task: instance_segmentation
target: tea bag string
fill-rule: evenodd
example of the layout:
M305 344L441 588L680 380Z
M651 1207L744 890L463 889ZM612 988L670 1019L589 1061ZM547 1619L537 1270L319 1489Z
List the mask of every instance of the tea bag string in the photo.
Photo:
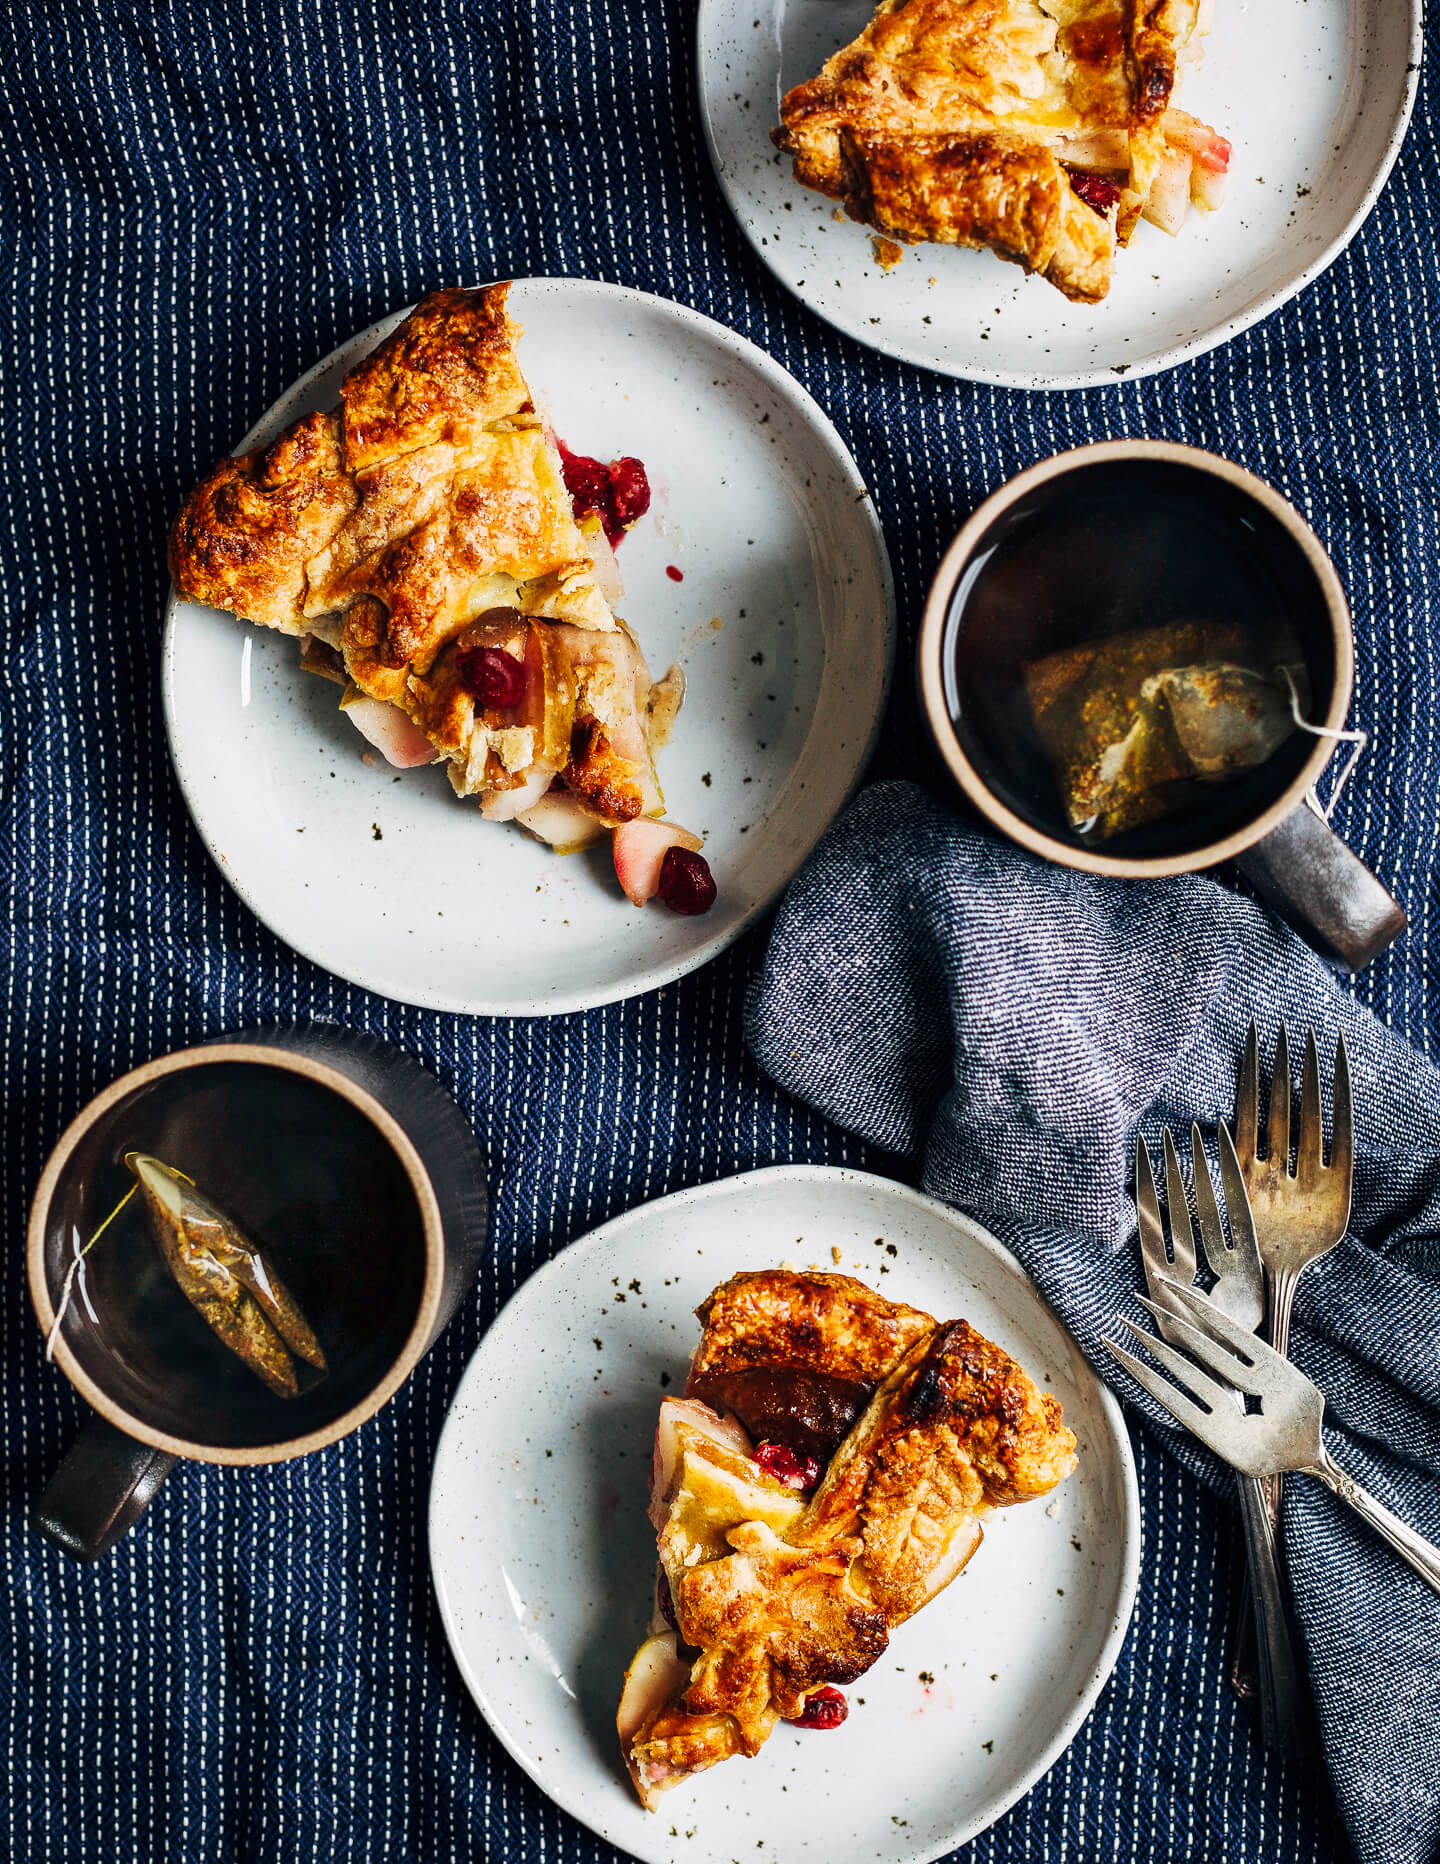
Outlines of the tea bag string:
M1333 786L1328 802L1322 805L1313 787L1306 791L1304 802L1323 820L1329 823L1345 786L1368 745L1369 733L1362 729L1340 729L1319 725L1306 720L1301 713L1298 691L1289 667L1283 665L1280 669L1289 690L1292 719L1298 728L1312 735L1350 744L1353 748Z
M54 1347L70 1303L77 1275L83 1272L84 1259L105 1232L137 1193L139 1186L133 1184L99 1226L83 1249L75 1253L65 1276L55 1318L46 1338L45 1357L47 1361L53 1360ZM178 1174L193 1186L194 1181L182 1174Z

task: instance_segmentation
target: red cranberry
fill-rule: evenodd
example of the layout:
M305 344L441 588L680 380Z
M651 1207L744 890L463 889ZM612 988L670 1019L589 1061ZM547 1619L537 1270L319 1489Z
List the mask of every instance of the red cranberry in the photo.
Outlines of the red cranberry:
M827 1685L811 1693L800 1716L795 1719L792 1725L801 1728L827 1730L840 1726L848 1717L848 1703L841 1690Z
M787 1486L803 1492L814 1488L820 1479L821 1466L813 1456L800 1456L782 1444L767 1441L757 1445L754 1454L755 1460L766 1473Z
M1102 215L1108 212L1120 198L1120 190L1114 183L1095 173L1084 171L1070 173L1070 183L1075 193L1093 209Z
M599 459L573 454L565 444L557 439L557 446L561 457L564 480L572 499L572 504L577 521L592 513L599 515L604 513L609 501L609 471Z
M462 683L483 708L507 711L519 704L525 692L525 668L523 662L502 650L494 648L472 647L457 654L457 670Z
M666 574L668 578L677 583L684 581L684 573L676 566L670 565L666 567Z
M661 899L671 910L687 916L703 914L711 908L717 898L717 888L708 864L703 855L672 845L665 853L662 864L658 891Z
M615 522L622 529L629 528L649 511L651 500L651 491L645 467L639 459L625 455L612 463L609 472Z
M574 454L557 438L564 478L577 522L593 515L600 519L612 549L621 541L627 529L648 511L652 494L643 462L631 456L620 457L608 465L597 459Z

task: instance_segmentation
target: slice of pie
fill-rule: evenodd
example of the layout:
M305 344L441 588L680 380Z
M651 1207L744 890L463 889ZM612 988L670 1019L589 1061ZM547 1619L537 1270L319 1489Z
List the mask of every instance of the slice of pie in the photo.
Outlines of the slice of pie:
M850 216L893 240L984 247L1046 278L1071 299L1094 303L1107 295L1116 246L1125 244L1141 215L1171 234L1177 232L1191 202L1212 211L1222 199L1231 145L1176 105L1181 72L1208 26L1208 0L883 0L863 34L783 99L774 141L794 159L794 176L805 185L842 201Z
M656 1615L626 1678L616 1723L629 1773L645 1806L683 1778L735 1755L754 1756L781 1720L828 1727L845 1712L835 1686L858 1679L886 1649L891 1629L913 1616L956 1576L977 1548L988 1511L1047 1493L1075 1467L1075 1441L1054 1398L1041 1393L1017 1363L962 1320L940 1323L837 1273L773 1271L735 1276L697 1310L703 1330L683 1397L662 1403L654 1453L650 1512L659 1554Z
M557 444L536 411L515 350L520 332L507 313L507 284L434 293L344 379L339 406L303 417L268 445L219 463L183 504L170 536L171 576L180 595L301 638L303 666L340 683L345 714L396 765L443 761L458 795L478 798L487 819L519 822L556 847L580 846L616 830L617 871L636 904L655 894L670 850L681 849L692 882L708 881L698 837L665 822L652 753L668 732L684 688L678 668L654 682L636 639L610 605L620 588L603 515L593 511L581 521ZM637 461L628 461L622 525L644 512L649 493Z

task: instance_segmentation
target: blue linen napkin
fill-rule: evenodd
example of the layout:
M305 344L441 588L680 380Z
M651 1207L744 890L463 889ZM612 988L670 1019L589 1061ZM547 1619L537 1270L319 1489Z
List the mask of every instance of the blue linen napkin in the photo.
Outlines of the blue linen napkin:
M1144 1320L1132 1193L1134 1139L1200 1121L1214 1159L1214 1126L1232 1113L1237 1065L1248 1022L1258 1020L1265 1062L1279 1023L1317 1030L1326 1075L1338 1032L1350 1047L1356 1104L1357 1164L1350 1236L1300 1282L1291 1353L1326 1393L1328 1436L1337 1459L1397 1513L1440 1542L1440 1074L1342 991L1310 949L1257 905L1200 874L1151 883L1121 882L1055 867L982 832L904 781L868 788L827 836L789 891L746 1008L752 1052L777 1083L874 1145L923 1158L924 1187L982 1220L1013 1248L1101 1374L1197 1475L1229 1492L1232 1475L1124 1378L1099 1344L1118 1309ZM1360 1864L1421 1864L1440 1855L1440 1599L1320 1483L1305 1478L1286 1485L1282 1535L1333 1789ZM1226 1659L1218 1642L1205 1659L1218 1670Z

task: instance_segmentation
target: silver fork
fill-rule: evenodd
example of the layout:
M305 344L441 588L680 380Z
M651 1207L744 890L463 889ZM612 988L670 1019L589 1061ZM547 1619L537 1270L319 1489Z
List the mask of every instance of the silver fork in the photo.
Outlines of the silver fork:
M1260 1156L1258 1110L1259 1059L1257 1030L1253 1021L1247 1034L1236 1097L1236 1147L1266 1273L1269 1298L1268 1340L1285 1356L1297 1283L1307 1267L1331 1251L1345 1235L1351 1208L1354 1153L1354 1116L1348 1054L1342 1034L1336 1044L1330 1162L1324 1163L1324 1139L1317 1046L1313 1029L1306 1036L1294 1172L1290 1170L1291 1086L1288 1032L1282 1023L1278 1034L1270 1087L1265 1156ZM1272 1520L1278 1517L1279 1483L1269 1489Z
M1106 1347L1156 1401L1232 1467L1256 1479L1298 1473L1317 1477L1370 1525L1433 1590L1440 1594L1440 1550L1371 1495L1330 1457L1323 1436L1324 1399L1318 1388L1284 1357L1225 1315L1198 1291L1170 1281L1169 1290L1188 1318L1168 1317L1191 1359L1122 1316L1116 1317L1199 1403L1188 1398L1134 1355L1107 1339ZM1248 1412L1231 1402L1235 1390L1260 1398L1261 1411ZM1162 1313L1152 1301L1144 1302L1159 1322Z
M1286 1753L1300 1750L1305 1707L1279 1570L1272 1520L1264 1485L1242 1474L1237 1478L1256 1631L1261 1732L1266 1746ZM1221 1169L1230 1221L1230 1244L1228 1248L1198 1126L1191 1125L1192 1172L1200 1241L1216 1284L1209 1298L1239 1326L1253 1333L1265 1319L1264 1276L1235 1151L1227 1127L1220 1126ZM1157 1323L1164 1338L1180 1345L1179 1331L1185 1324L1183 1311L1169 1292L1176 1284L1191 1285L1196 1271L1195 1241L1176 1147L1167 1127L1163 1140L1172 1261L1168 1258L1151 1160L1143 1138L1136 1137L1136 1200L1142 1261Z

